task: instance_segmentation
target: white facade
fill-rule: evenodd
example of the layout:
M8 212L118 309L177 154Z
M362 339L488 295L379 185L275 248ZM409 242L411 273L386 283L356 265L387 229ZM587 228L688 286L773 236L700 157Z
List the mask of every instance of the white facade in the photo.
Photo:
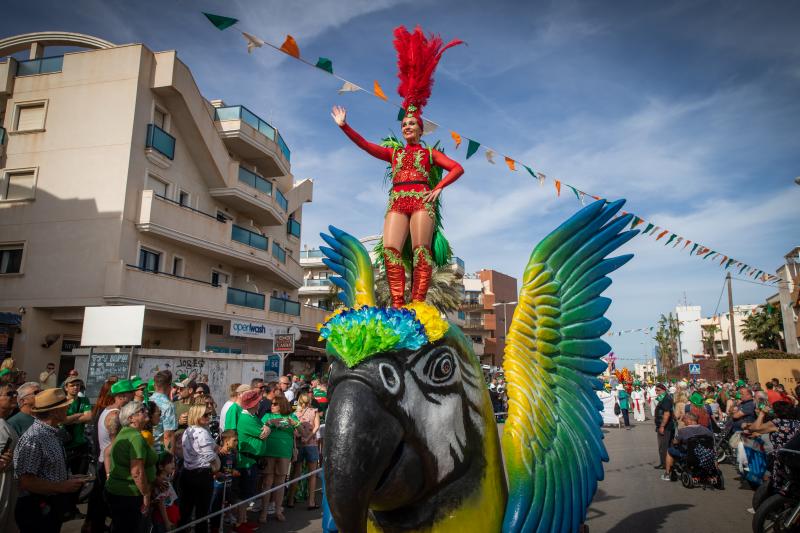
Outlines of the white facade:
M693 362L693 357L702 355L703 351L701 321L701 306L677 306L675 310L679 322L680 332L680 363L683 364Z
M723 357L730 353L732 349L730 341L730 322L729 313L724 313L714 317L704 318L701 321L701 327L715 325L714 338L714 357ZM742 334L744 322L752 313L758 309L759 305L738 305L734 307L737 353L739 353L749 350L753 350L757 348L756 342L745 340Z
M654 380L658 373L657 364L657 359L651 359L642 364L638 363L634 364L634 376L641 381L645 382L647 381Z

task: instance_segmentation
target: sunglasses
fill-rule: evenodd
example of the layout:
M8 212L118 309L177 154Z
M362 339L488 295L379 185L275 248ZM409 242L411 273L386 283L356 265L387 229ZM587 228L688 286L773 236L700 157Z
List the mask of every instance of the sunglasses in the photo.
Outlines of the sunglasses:
M19 394L15 391L10 391L5 393L5 396L10 397L15 397Z

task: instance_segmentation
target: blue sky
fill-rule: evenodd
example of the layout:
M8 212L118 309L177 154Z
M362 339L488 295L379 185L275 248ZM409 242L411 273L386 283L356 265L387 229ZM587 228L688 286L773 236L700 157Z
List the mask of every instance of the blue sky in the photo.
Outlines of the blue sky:
M467 174L445 191L445 228L457 255L465 259L468 271L491 268L519 277L533 244L581 206L569 191L557 199L551 182L541 187L524 172L510 173L501 160L490 166L481 153L464 162L464 146L455 153L447 129L455 130L552 176L606 198L627 198L629 210L668 229L772 273L786 252L798 244L800 189L792 180L800 174L800 6L795 2L512 2L356 0L125 1L121 0L31 1L6 0L0 20L0 36L55 29L93 34L118 43L142 42L155 50L177 49L206 97L244 104L280 129L291 150L294 177L315 179L314 202L304 209L303 241L313 247L321 242L316 235L331 222L356 235L380 233L387 192L382 184L383 164L356 149L334 126L328 114L332 104L347 106L349 122L368 138L377 139L396 127L394 108L364 93L337 95L340 82L265 47L248 56L242 36L233 28L219 33L199 13L206 11L239 18L241 29L278 44L288 32L295 37L305 58L331 57L336 73L367 88L377 79L392 101L397 101L392 29L399 24L414 25L469 43L445 53L425 116L445 126L426 140L443 139L447 152L463 163ZM648 238L636 238L624 248L637 257L613 276L611 317L614 330L647 327L684 300L703 307L705 316L714 312L725 270ZM631 334L609 339L622 358L640 358L653 344L645 335ZM760 303L776 290L746 283L735 283L735 304Z

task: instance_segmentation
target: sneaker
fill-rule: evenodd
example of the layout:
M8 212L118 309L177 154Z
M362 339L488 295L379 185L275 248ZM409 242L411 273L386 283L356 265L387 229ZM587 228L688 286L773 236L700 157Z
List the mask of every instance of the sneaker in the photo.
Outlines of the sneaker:
M663 469L661 470L665 469L665 466L664 465L657 465L652 468L657 469Z
M663 481L671 481L671 477L669 474L665 473L661 475L660 478Z
M267 509L268 514L271 514L269 515L275 514L275 502L270 502Z
M256 500L258 501L253 501L248 504L248 511L251 512L260 512L262 508L262 505L260 500Z

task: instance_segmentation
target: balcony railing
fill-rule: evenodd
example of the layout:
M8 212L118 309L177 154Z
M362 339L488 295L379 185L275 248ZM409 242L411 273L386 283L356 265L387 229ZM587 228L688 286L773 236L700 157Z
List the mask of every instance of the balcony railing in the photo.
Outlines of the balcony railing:
M290 159L290 151L282 138L275 128L243 106L235 106L221 107L215 109L215 120L219 121L232 120L241 120L248 124L271 140L277 143L288 162Z
M229 287L227 297L227 303L233 305L257 309L265 309L265 295L240 289Z
M171 160L174 160L175 138L154 124L148 124L146 143L146 148L152 148Z
M285 212L288 208L288 202L286 198L280 190L276 188L275 191L275 198L277 202Z
M59 72L62 70L64 55L21 61L18 62L16 76L23 76Z
M304 282L304 286L311 287L318 287L329 286L332 284L330 279L305 279Z
M154 191L154 195L160 199L188 210L205 216L215 220L222 223L226 223L225 219L205 212L191 207L187 205L171 199L159 194Z
M146 267L142 265L126 264L127 267L136 269L140 271L173 278L190 281L207 285L215 287L219 287L219 285L215 285L207 281L184 276L182 276L166 272L157 271Z
M463 260L459 257L453 256L451 260L451 264L453 264L463 270L465 268L465 264Z
M238 180L259 191L271 196L273 188L271 182L256 174L242 167L239 167Z
M300 316L300 303L296 301L293 301L286 299L273 296L270 299L270 311L296 316Z
M282 263L286 263L286 252L278 243L273 240L272 249L272 256Z
M304 250L300 252L300 259L319 259L324 257L323 253L319 250Z
M292 218L287 221L287 234L291 235L299 239L301 236L301 224Z
M266 251L268 250L268 239L264 236L246 229L237 225L232 225L231 239L249 246Z

